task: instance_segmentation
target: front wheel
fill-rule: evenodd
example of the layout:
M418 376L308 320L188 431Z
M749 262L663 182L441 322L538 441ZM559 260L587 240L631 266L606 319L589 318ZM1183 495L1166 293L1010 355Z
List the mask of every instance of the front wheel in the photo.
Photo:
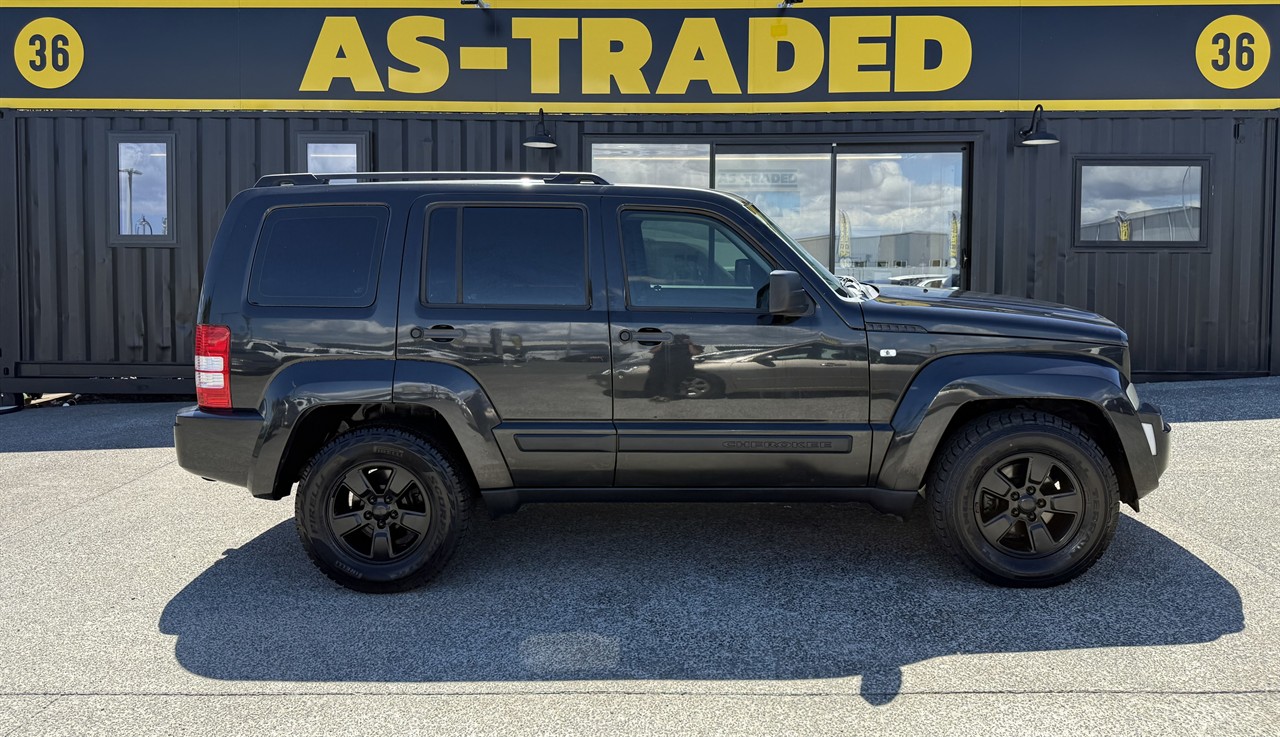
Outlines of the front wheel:
M935 530L942 543L960 562L985 580L1008 587L1046 587L1061 584L1083 573L1100 558L1114 534L1119 518L1119 488L1113 467L1096 443L1078 427L1056 416L1026 409L989 414L965 425L946 442L934 464L927 488Z
M426 439L397 428L373 427L352 431L333 440L315 455L299 482L295 513L297 530L308 555L321 571L339 584L355 590L374 593L403 591L422 586L437 575L453 555L469 522L471 491L467 476L457 468L455 462Z

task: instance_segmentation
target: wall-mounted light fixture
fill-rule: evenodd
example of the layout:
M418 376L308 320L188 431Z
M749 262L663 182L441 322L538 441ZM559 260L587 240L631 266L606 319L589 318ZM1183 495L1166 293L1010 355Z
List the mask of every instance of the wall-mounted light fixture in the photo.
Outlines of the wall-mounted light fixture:
M483 9L489 9L491 6L484 0L460 0L460 3L465 6L477 6Z
M780 9L786 9L791 7L791 6L800 4L804 2L804 0L781 0L777 6Z
M540 108L538 112L539 116L539 121L536 126L533 135L525 138L522 145L526 147L540 149L554 149L558 145L547 129L545 122L545 115L544 110Z
M1034 107L1031 123L1028 128L1018 130L1019 146L1031 146L1054 145L1060 143L1059 137L1045 130L1043 115L1044 110L1043 105L1039 104Z

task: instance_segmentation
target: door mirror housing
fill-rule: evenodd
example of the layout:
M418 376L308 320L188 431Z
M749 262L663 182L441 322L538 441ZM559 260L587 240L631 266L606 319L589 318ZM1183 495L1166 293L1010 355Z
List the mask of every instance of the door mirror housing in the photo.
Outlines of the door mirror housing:
M769 312L774 315L791 316L803 316L812 313L813 303L804 288L800 275L795 271L775 270L770 273L769 282Z

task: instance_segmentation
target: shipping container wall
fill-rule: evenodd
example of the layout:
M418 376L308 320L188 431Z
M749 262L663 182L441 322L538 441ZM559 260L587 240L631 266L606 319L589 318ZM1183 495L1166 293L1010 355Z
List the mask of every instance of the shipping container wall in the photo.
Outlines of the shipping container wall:
M972 146L967 234L972 247L971 288L1061 302L1101 312L1130 331L1136 371L1169 375L1266 373L1269 367L1274 186L1274 115L1146 114L1052 115L1046 123L1062 145L1033 148L1014 146L1026 116L942 117L651 118L557 117L547 121L560 148L547 152L522 147L536 120L455 116L444 118L385 115L316 117L286 114L114 115L28 112L16 114L17 188L0 186L0 195L16 198L18 295L5 294L3 309L18 311L18 334L2 338L0 391L59 384L48 377L189 377L194 310L205 261L227 201L263 174L303 170L298 137L315 132L360 132L368 142L368 165L374 170L574 170L588 167L591 141L706 140L720 143L955 142ZM1201 208L1203 244L1157 246L1135 242L1096 248L1077 242L1077 175L1082 163L1189 161L1203 166L1206 197ZM111 237L120 217L111 184L119 179L111 142L130 132L172 133L171 245L138 245Z

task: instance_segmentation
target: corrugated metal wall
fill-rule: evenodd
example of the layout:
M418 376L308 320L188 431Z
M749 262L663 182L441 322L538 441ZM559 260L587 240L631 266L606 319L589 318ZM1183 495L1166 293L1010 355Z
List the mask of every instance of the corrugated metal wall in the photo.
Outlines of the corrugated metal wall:
M1060 146L1030 149L1012 145L1026 118L937 116L769 119L719 118L637 119L581 118L549 120L560 147L552 154L521 147L533 120L416 117L192 114L177 116L111 116L33 112L17 114L20 321L20 376L189 376L193 309L212 239L228 199L262 174L303 169L294 154L297 134L316 130L370 132L372 168L379 170L528 170L585 168L591 139L711 138L721 142L768 139L813 143L842 140L970 142L973 146L970 226L972 288L1063 302L1095 310L1121 323L1132 336L1135 368L1141 372L1230 374L1268 372L1271 290L1275 118L1262 115L1215 117L1206 114L1050 116L1047 126L1063 140ZM1197 155L1209 157L1210 197L1205 205L1208 247L1092 251L1072 249L1076 157ZM111 179L108 132L142 131L175 132L175 247L111 246L107 240L116 215L108 190Z

